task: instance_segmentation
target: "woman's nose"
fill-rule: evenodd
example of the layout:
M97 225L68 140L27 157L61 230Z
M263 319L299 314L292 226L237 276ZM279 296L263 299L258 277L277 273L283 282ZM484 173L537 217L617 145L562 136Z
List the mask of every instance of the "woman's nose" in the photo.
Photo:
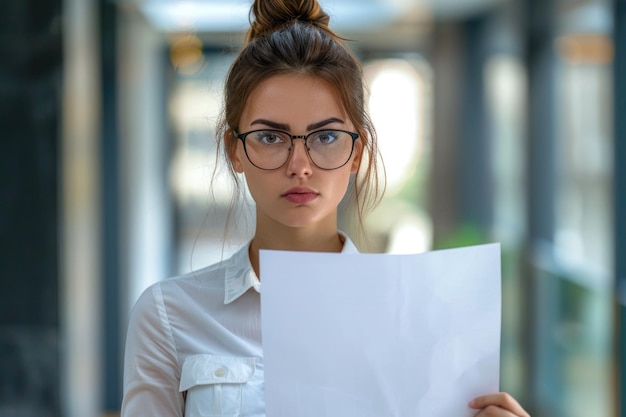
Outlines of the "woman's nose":
M289 175L306 176L310 175L312 172L312 164L306 149L306 142L303 140L292 140L292 150L289 158L287 167Z

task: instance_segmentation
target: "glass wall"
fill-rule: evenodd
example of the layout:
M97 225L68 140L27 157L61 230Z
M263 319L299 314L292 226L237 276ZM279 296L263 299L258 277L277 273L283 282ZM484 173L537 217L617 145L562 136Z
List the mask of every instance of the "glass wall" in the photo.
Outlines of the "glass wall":
M249 236L252 225L244 222L254 216L243 215L251 209L248 199L233 204L234 193L232 180L217 154L215 130L222 104L223 86L226 73L234 57L233 53L224 53L219 50L204 50L200 39L189 35L182 35L182 40L172 43L171 64L171 82L169 91L168 110L172 128L172 150L169 168L169 178L175 202L176 212L175 224L176 234L175 254L177 274L200 268L226 257ZM184 58L180 57L189 45L195 45L196 51L191 57ZM176 48L181 48L182 52L176 53ZM229 222L229 215L235 216ZM227 235L229 240L223 241Z
M533 400L532 408L537 416L611 416L615 414L613 309L612 240L612 115L612 78L611 3L603 0L581 2L557 1L554 5L553 38L543 40L550 43L556 59L547 74L554 84L542 86L554 92L553 124L555 153L554 166L547 170L554 172L554 230L551 239L533 243L529 258L524 260L524 242L527 232L527 201L537 189L527 185L528 170L539 169L527 164L528 135L536 134L527 124L528 82L538 82L528 78L523 55L513 53L493 54L484 68L493 130L497 139L493 141L495 194L494 234L503 244L503 387ZM530 277L523 263L528 261L536 272L536 292L527 293ZM521 329L532 319L531 344L524 343ZM544 145L548 151L549 143L539 144L538 153ZM534 394L526 391L529 386L537 390ZM529 35L522 31L516 35L522 38Z
M419 253L430 249L432 244L432 226L425 207L426 185L429 163L429 149L432 99L430 94L431 70L427 61L420 55L408 53L402 56L369 60L364 63L369 95L369 108L372 119L377 131L381 155L384 162L386 177L386 192L380 206L367 218L366 229L368 235L377 239L374 251L392 253Z
M567 1L559 2L558 35L555 46L558 52L557 76L558 136L558 163L555 244L546 268L558 281L559 306L553 345L545 348L556 350L559 362L560 378L563 382L562 408L565 416L609 416L614 414L613 363L613 319L612 194L612 102L612 63L613 59L611 2L603 0L590 0L573 5Z
M521 336L523 323L526 318L524 313L528 306L522 297L523 277L520 269L521 261L526 235L526 213L525 163L526 147L524 135L527 114L525 106L527 102L526 91L527 85L524 64L518 55L510 53L497 53L490 57L484 69L488 111L491 116L492 124L490 130L493 136L492 147L493 154L492 165L494 192L494 223L492 227L492 239L501 242L503 255L502 264L502 316L503 324L502 328L501 377L502 388L518 397L524 397L523 386L525 355Z

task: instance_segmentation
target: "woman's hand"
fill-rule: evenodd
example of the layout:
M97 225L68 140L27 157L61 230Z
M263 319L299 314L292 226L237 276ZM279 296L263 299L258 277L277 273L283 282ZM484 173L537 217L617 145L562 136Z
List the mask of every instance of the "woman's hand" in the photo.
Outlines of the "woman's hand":
M480 410L474 417L530 417L529 415L513 397L510 394L503 392L478 397L470 402L469 406L474 409Z

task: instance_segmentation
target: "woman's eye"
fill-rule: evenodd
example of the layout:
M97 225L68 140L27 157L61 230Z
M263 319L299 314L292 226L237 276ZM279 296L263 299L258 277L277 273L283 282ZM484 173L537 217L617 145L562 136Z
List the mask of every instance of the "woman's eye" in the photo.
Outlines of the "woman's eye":
M337 140L338 136L336 132L323 132L317 135L316 136L316 141L323 144L329 144Z
M283 141L281 137L278 135L274 133L269 132L265 132L258 135L258 140L263 143L268 144L274 144L279 143Z

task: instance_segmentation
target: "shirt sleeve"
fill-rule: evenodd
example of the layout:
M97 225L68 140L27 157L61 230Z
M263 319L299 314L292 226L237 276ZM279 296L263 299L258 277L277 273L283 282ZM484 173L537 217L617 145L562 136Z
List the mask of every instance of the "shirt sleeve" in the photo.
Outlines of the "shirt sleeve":
M145 290L131 311L125 349L124 368L124 385L121 417L167 417L183 417L184 409L184 401L183 394L179 392L180 374L180 367L176 349L161 290L161 285L158 283Z

